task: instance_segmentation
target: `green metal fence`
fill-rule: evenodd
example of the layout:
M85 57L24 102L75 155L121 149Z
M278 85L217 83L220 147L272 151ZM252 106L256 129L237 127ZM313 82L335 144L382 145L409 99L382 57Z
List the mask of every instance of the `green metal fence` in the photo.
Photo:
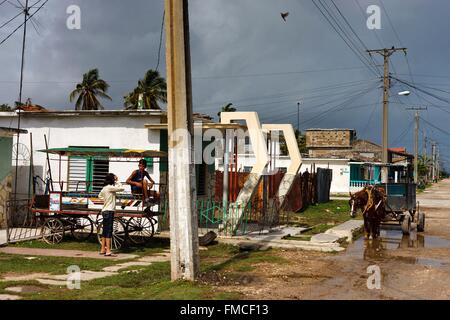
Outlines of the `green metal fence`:
M235 212L241 209L241 205L234 203L229 204L228 207L224 207L223 202L212 199L200 199L196 201L196 205L198 220L198 226L202 234L211 230L221 235L228 236L242 235L249 232L260 231L267 226L267 213L265 217L261 211L261 202L250 201L246 206L241 217L237 219ZM169 220L169 208L168 199L161 203L161 214L159 217L159 231L168 230L170 225ZM232 230L234 225L238 226L236 230ZM271 214L275 213L272 210ZM234 220L239 219L239 221Z

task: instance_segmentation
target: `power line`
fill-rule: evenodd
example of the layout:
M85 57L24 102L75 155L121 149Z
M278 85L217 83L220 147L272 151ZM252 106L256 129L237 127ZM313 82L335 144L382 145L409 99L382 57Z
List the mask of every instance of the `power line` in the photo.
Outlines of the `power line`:
M379 74L378 69L374 68L371 64L367 62L364 55L355 48L354 49L354 44L349 44L350 40L345 38L338 30L337 28L330 19L324 12L320 6L314 1L316 0L312 0L312 2L327 21L333 29L344 42L364 65L373 73L378 76L379 76ZM318 0L327 13L328 11L320 0Z
M437 126L426 120L422 117L419 118L423 120L422 121L433 128L445 134L450 136L450 132L447 131Z
M336 85L331 85L309 89L298 90L281 92L282 93L274 93L269 95L265 95L254 97L249 97L237 100L233 98L229 98L226 100L213 102L209 103L197 104L197 106L211 106L222 105L232 100L234 103L252 100L258 100L270 98L279 98L289 96L297 96L301 94L304 99L304 93L311 93L320 92L323 97L323 92L336 90L344 88L359 86L359 85L371 83L381 81L378 79L370 79L366 80L353 81Z
M311 118L300 123L302 125L318 119L320 120L328 115L328 113L339 110L342 106L346 107L347 106L348 107L350 103L363 96L372 90L378 87L376 86L374 87L370 87L366 90L363 90L354 95L351 96L347 99L341 103L330 108L316 115ZM288 118L286 117L290 117L295 113L290 114L288 113L283 116L278 118L272 119L272 121L278 121ZM330 102L326 102L322 105L326 105Z
M160 63L161 51L163 36L164 27L165 21L165 11L164 9L163 14L161 28L160 34L159 45L158 54L157 65L155 71L158 71Z
M4 43L13 35L23 26L36 14L37 14L48 1L49 0L46 0L34 13L28 16L23 23L16 28L5 38L0 42L0 46L1 45Z
M23 12L18 13L17 15L5 22L1 25L0 24L0 29L4 27L20 16L21 16Z

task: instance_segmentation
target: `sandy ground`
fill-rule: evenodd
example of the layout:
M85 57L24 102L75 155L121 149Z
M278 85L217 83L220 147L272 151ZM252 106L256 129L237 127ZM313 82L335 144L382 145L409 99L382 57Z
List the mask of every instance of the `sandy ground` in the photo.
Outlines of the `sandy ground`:
M337 254L333 254L299 251L283 251L278 254L291 262L285 265L263 264L245 276L220 285L222 289L242 292L247 299L450 299L450 180L445 180L417 197L421 204L420 210L426 213L426 229L424 233L413 233L408 236L403 236L400 229L396 227L382 230L381 239L377 241L360 239L349 245L347 251ZM368 266L374 266L380 270L380 289L369 289L367 285L375 282L368 278L374 273L368 273Z

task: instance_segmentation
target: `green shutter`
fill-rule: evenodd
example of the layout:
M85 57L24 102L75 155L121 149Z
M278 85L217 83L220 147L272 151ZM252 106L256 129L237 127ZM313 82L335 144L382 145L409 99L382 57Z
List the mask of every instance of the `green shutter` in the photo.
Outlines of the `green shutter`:
M147 167L148 169L152 169L153 168L154 160L153 158L144 158L147 162Z
M94 162L92 157L90 157L86 159L86 181L88 182L88 186L87 190L88 192L92 192L93 190L93 166Z
M0 181L10 174L11 174L12 166L12 156L13 138L9 137L0 137Z

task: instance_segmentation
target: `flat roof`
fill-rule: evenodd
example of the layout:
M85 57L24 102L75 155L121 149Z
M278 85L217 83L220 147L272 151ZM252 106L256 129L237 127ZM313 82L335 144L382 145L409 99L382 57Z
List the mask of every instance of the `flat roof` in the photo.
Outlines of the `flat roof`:
M58 155L63 156L86 157L103 157L126 158L163 158L167 157L167 153L165 152L154 150L121 149L95 148L72 147L67 148L57 148L38 150L40 152Z
M82 116L166 116L167 112L163 110L150 110L145 110L79 110L81 111L73 110L47 111L20 111L21 116L25 117L29 116L36 117L59 117ZM18 112L0 112L0 116L18 116Z
M326 129L322 128L309 128L311 129L306 129L306 131L355 131L355 129L338 128L330 128Z
M216 123L208 122L204 123L200 122L194 122L194 126L201 126L204 130L211 129L217 129L221 130L232 129L242 129L246 130L247 126L235 123L227 124ZM161 123L159 124L145 124L145 128L147 128L151 130L167 130L169 124L165 123Z

